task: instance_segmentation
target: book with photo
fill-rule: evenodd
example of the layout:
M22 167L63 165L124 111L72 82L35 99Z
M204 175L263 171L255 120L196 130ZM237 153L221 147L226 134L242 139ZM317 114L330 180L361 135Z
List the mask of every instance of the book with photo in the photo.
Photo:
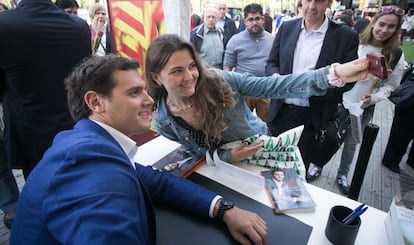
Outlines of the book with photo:
M275 213L295 212L314 211L316 205L302 181L298 174L297 169L293 168L277 168L270 170L262 171L261 174L265 179L265 185L267 193L274 209Z
M199 167L205 162L204 158L196 157L191 151L184 147L185 146L180 145L180 146L176 148L172 151L159 160L152 164L152 167L161 171L164 171L180 177L186 178L189 175Z

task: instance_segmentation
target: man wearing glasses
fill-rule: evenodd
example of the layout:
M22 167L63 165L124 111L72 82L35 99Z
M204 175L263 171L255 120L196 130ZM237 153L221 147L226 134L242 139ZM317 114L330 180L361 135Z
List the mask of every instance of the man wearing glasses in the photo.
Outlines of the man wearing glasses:
M224 65L224 70L233 70L239 73L251 73L256 76L265 76L265 68L267 59L271 49L274 39L273 35L265 31L264 30L264 19L262 6L254 3L247 5L244 9L244 21L246 26L245 30L235 35L230 39L226 48L223 65ZM258 116L265 122L267 121L270 99L262 99L250 97L244 97L246 103L252 111L255 109Z

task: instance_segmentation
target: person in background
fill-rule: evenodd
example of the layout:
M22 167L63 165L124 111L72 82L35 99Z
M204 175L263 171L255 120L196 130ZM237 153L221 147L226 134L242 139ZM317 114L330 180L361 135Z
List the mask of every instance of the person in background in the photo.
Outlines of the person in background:
M242 140L256 134L269 134L266 124L251 112L243 100L243 96L248 96L264 98L308 97L312 95L323 95L331 85L344 86L344 82L339 82L338 77L344 81L354 81L361 77L366 77L367 69L367 63L363 59L329 68L325 67L318 70L300 74L276 77L255 77L250 74L244 74L223 71L218 69L206 69L190 43L175 35L162 35L155 39L149 47L147 52L145 77L148 83L148 92L156 101L156 110L153 117L153 125L160 134L185 146L197 156L204 157L208 151L212 153L222 145L233 141ZM264 143L249 145L244 143L231 150L218 149L218 155L223 161L236 162L254 154ZM332 74L328 80L328 73Z
M10 8L6 7L8 6L3 3L0 3L0 12L5 11L9 9Z
M274 32L273 31L273 19L270 15L270 8L266 8L266 11L264 15L264 30L270 33Z
M4 225L9 229L11 229L12 224L14 216L15 216L15 212L17 201L19 197L19 190L14 176L9 163L7 162L3 136L3 111L0 105L1 112L0 121L1 126L0 137L0 194L1 192L0 199L0 209L4 212L3 221Z
M160 203L205 218L214 218L225 223L229 231L237 241L243 244L265 244L267 233L266 222L256 214L239 208L215 193L184 179L156 170L149 166L145 167L135 163L134 158L138 148L130 136L149 129L154 101L146 91L146 83L138 74L138 62L113 55L102 56L94 56L81 64L65 79L69 108L76 123L73 129L60 132L55 138L52 145L43 157L26 182L19 200L15 219L11 233L10 244L81 244L156 244L156 222L153 203Z
M297 4L296 9L297 13L296 18L301 18L303 17L303 13L302 8L303 7L302 2L303 1L299 0Z
M99 3L95 3L89 7L88 12L91 20L90 31L91 35L92 51L93 55L102 56L107 54L112 53L112 44L109 26L107 24L108 20L107 13L105 6Z
M358 50L358 57L364 57L369 53L380 53L384 55L387 67L392 70L387 79L381 79L374 77L367 78L358 82L351 90L343 94L343 103L346 108L347 104L362 102L361 108L364 110L361 119L362 130L364 130L365 126L372 120L376 103L387 99L391 92L399 85L405 66L405 59L404 55L399 47L398 39L402 20L403 10L395 6L382 6L380 10L372 17L371 22L365 30L360 34L360 44ZM348 130L345 135L344 143L339 167L337 171L337 183L340 190L345 195L349 195L349 186L347 178L355 153L356 143L352 136L351 130ZM399 169L393 168L389 165L384 165L390 168L390 170L398 172Z
M91 49L88 26L86 22L78 17L65 13L49 0L22 0L17 7L0 14L0 47L7 47L0 52L0 95L3 105L4 119L4 135L5 157L2 167L7 163L10 167L6 172L1 171L1 175L8 173L8 177L1 177L1 183L5 180L9 185L8 191L1 189L2 209L5 203L9 208L4 208L5 214L4 221L7 227L11 226L13 218L13 207L18 196L18 190L10 168L23 169L23 174L26 179L45 151L50 145L55 134L61 130L71 128L74 123L69 113L63 81L64 77L72 70L75 65L91 54ZM3 198L10 199L6 203Z
M402 46L405 36L408 34L406 33L411 33L411 35L414 31L414 9L409 9L406 15L404 15L403 20L403 22L401 28L400 41Z
M190 21L190 30L193 30L194 28L202 23L201 18L200 16L195 13L193 13L190 18L191 18Z
M287 9L283 9L282 11L277 17L275 21L276 22L275 25L275 32L277 32L282 22L283 18L287 17L289 15L287 14L288 10Z
M193 7L191 3L190 4L190 8L192 13L190 17L190 32L197 26L198 26L202 23L202 19L201 18L197 13L193 12Z
M3 108L1 103L0 106L0 124L1 128L0 137L0 194L0 209L4 212L3 221L4 225L10 230L15 212L15 208L19 195L19 190L15 179L12 171L9 164L6 160L6 155L3 136L4 125L3 122ZM4 3L0 3L0 13L9 9ZM1 73L0 75L0 81L1 79Z
M338 12L339 13L338 16L335 12L334 20L339 21L337 22L342 23L352 28L354 24L353 17L353 13L351 9L345 9Z
M325 11L325 15L328 19L332 19L333 17L333 13L331 8L329 7L328 8L327 7Z
M303 17L289 21L283 23L276 37L266 65L266 74L274 76L299 73L318 68L337 62L341 63L348 62L357 58L357 50L359 42L357 33L347 26L334 22L325 16L326 9L331 6L333 0L302 0L302 7ZM313 96L308 99L304 98L273 99L269 110L268 127L274 137L285 131L300 125L306 125L298 145L304 161L305 166L308 171L307 180L311 181L320 175L323 168L319 166L309 169L310 163L326 164L325 160L326 152L316 149L316 140L324 131L323 125L328 123L334 116L337 110L337 104L341 101L342 93L350 89L353 85L346 85L341 88L331 88L322 96Z
M190 36L190 41L194 46L201 59L207 64L216 68L222 69L223 58L224 56L224 51L226 43L224 40L224 33L222 28L218 27L217 23L218 13L216 8L211 6L205 8L203 14L204 22L196 28L191 31Z
M77 15L77 12L79 8L78 2L77 4L76 0L57 0L56 3L58 7L66 11L67 13Z
M237 33L237 29L234 21L226 15L228 11L227 5L225 1L226 0L218 0L215 6L218 12L217 26L221 28L223 31L224 35L223 40L224 44L228 44L227 43L233 35Z
M414 104L406 108L395 107L395 112L387 145L384 154L382 161L382 164L392 171L396 173L400 173L401 171L399 165L411 141L411 146L408 152L408 157L406 163L409 166L414 170L414 145L413 141L414 137ZM411 81L405 81L408 82L413 82Z
M362 33L369 24L371 22L367 19L362 17L363 18L359 18L355 23L353 27L353 29L359 33L359 34Z
M250 73L258 77L265 76L265 67L268 56L273 44L274 36L264 30L264 19L262 6L258 4L250 4L244 7L244 21L247 29L233 36L230 40L226 48L223 65L224 65L224 70L229 71L233 70L239 73ZM265 123L267 119L270 101L268 98L256 98L247 96L243 98L251 111L255 110L257 114Z

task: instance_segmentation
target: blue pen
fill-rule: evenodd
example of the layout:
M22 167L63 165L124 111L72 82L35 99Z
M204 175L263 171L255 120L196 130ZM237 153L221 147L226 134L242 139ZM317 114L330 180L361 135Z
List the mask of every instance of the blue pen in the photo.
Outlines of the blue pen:
M347 225L351 223L355 218L363 214L368 208L365 204L361 204L350 214L342 220L343 223Z

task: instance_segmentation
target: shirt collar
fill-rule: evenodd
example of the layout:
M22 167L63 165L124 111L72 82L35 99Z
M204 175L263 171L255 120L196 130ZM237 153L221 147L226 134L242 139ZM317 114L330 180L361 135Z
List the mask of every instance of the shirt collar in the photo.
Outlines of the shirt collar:
M325 16L324 20L322 24L318 29L314 30L310 30L309 32L321 33L325 34L327 32L329 24L329 19ZM303 17L302 22L301 29L305 29L305 24L304 19Z
M92 120L106 130L120 145L128 157L134 169L135 169L135 163L134 158L137 152L138 148L135 141L134 141L130 138L124 134L117 130L101 122L94 120Z

